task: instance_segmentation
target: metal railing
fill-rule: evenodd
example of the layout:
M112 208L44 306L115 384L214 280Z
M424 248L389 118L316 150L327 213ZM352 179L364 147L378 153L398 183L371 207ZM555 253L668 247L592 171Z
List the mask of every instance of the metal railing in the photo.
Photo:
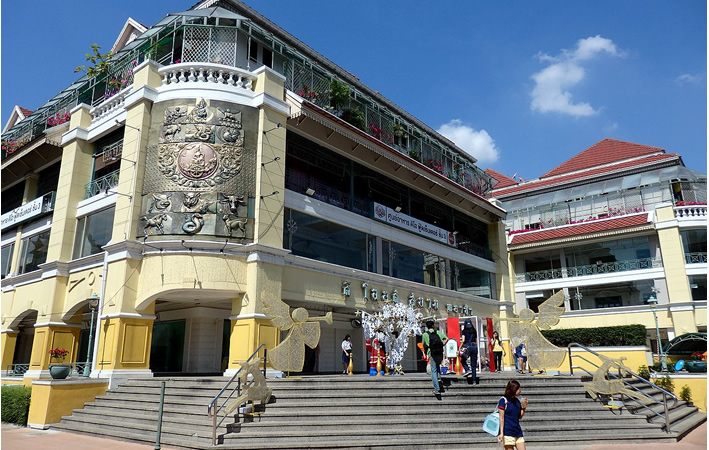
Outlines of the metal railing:
M627 260L562 268L557 268L538 271L526 272L517 276L517 281L522 282L529 282L563 278L567 278L621 272L648 269L662 267L662 261L658 259L648 258Z
M239 379L226 398L219 405L219 401L229 388L229 387L237 378L243 369L243 367L238 370L208 405L208 416L213 419L212 427L212 446L216 445L216 430L223 422L227 417L225 414L219 421L218 415L236 392L238 398L241 394L241 380ZM266 375L267 351L265 344L261 344L249 357L246 361L247 363L254 359L261 349L264 349L263 368L264 379Z
M673 408L679 399L672 393L666 390L626 368L622 371L628 374L634 379L659 391L662 395L662 403L664 411L664 415L659 413L644 403L636 401L639 406L644 408L654 415L665 421L665 432L671 433L669 413L668 397L673 400ZM570 373L573 377L574 369L580 369L593 378L594 374L590 372L583 367L573 365L573 358L577 358L582 360L598 369L600 366L581 355L572 355L572 347L577 347L601 359L600 354L581 344L573 342L567 345L569 358ZM634 385L625 380L621 373L620 368L617 376L609 371L607 376L622 380L624 385L629 388L656 404L660 402L650 395L639 389Z
M9 377L23 377L24 375L29 369L30 363L23 363L21 364L9 364L6 368L5 372L2 376Z
M23 377L24 375L29 369L30 363L23 363L19 364L8 364L3 375L5 377ZM84 369L86 365L86 362L70 362L71 369L70 376L84 376Z
M707 263L707 253L705 252L694 252L692 253L686 253L685 256L687 265L688 264L694 264Z
M87 184L85 188L86 192L85 198L87 199L99 194L103 191L106 191L112 189L117 186L119 181L120 169L119 169L102 177L98 178Z

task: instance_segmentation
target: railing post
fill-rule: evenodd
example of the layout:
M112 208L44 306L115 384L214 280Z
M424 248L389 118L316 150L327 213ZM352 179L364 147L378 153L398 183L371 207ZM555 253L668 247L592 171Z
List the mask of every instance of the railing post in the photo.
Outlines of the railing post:
M163 411L164 397L166 382L162 380L161 385L160 401L159 405L158 418L156 441L154 448L156 450L160 450L161 432Z
M266 377L267 357L267 348L264 348L264 356L263 373L265 379Z
M572 356L572 352L571 347L566 347L568 348L569 358L570 371L570 375L573 376L573 369Z
M666 433L671 433L670 426L669 410L668 408L666 396L665 392L662 392L664 409L665 418L666 426Z
M212 409L213 424L212 429L212 446L216 446L216 440L217 418L217 404L216 400L213 404Z

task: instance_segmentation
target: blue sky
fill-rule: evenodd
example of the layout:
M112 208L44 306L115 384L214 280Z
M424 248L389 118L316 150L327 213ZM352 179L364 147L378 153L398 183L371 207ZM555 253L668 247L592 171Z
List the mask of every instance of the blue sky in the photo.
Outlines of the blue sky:
M248 5L453 141L479 159L478 166L531 180L606 137L660 147L683 156L686 166L707 173L707 9L705 0L668 1L637 1L603 0L572 2L559 0L494 2L440 0L434 4L404 0L341 2L266 0L247 0ZM84 63L84 55L95 41L107 52L129 16L150 27L167 13L191 8L193 0L100 2L75 0L70 3L39 0L34 2L6 1L2 7L1 121L3 126L15 104L34 110L77 78L73 68Z

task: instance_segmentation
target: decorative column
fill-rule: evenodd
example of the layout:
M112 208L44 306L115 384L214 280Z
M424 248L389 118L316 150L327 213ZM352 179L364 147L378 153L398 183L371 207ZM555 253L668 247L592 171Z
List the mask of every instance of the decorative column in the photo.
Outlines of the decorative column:
M697 331L694 308L691 304L693 300L685 267L686 263L678 222L675 216L673 204L665 203L657 206L655 211L656 217L655 226L657 230L662 260L665 272L665 279L667 287L667 301L669 305L669 315L672 323L668 324L669 334L679 335ZM658 309L664 303L662 298L658 295Z

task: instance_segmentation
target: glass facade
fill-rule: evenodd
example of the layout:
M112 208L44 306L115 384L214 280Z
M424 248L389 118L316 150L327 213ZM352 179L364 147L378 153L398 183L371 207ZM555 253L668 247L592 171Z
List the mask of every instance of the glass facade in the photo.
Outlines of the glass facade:
M81 218L78 221L73 253L73 259L76 259L101 252L101 247L110 241L112 233L115 207L111 207Z
M456 248L463 251L492 261L486 224L449 207L444 207L438 201L398 183L375 171L356 163L290 131L287 136L286 178L285 185L288 190L309 195L318 200L369 218L372 218L372 204L375 202L394 209L399 207L401 212L427 223L435 225L449 231L456 231ZM415 263L420 267L421 261Z
M492 275L488 272L430 253L353 229L290 209L286 209L284 239L285 246L295 255L352 268L386 275L391 277L432 286L454 290L487 298L493 298L492 283Z

